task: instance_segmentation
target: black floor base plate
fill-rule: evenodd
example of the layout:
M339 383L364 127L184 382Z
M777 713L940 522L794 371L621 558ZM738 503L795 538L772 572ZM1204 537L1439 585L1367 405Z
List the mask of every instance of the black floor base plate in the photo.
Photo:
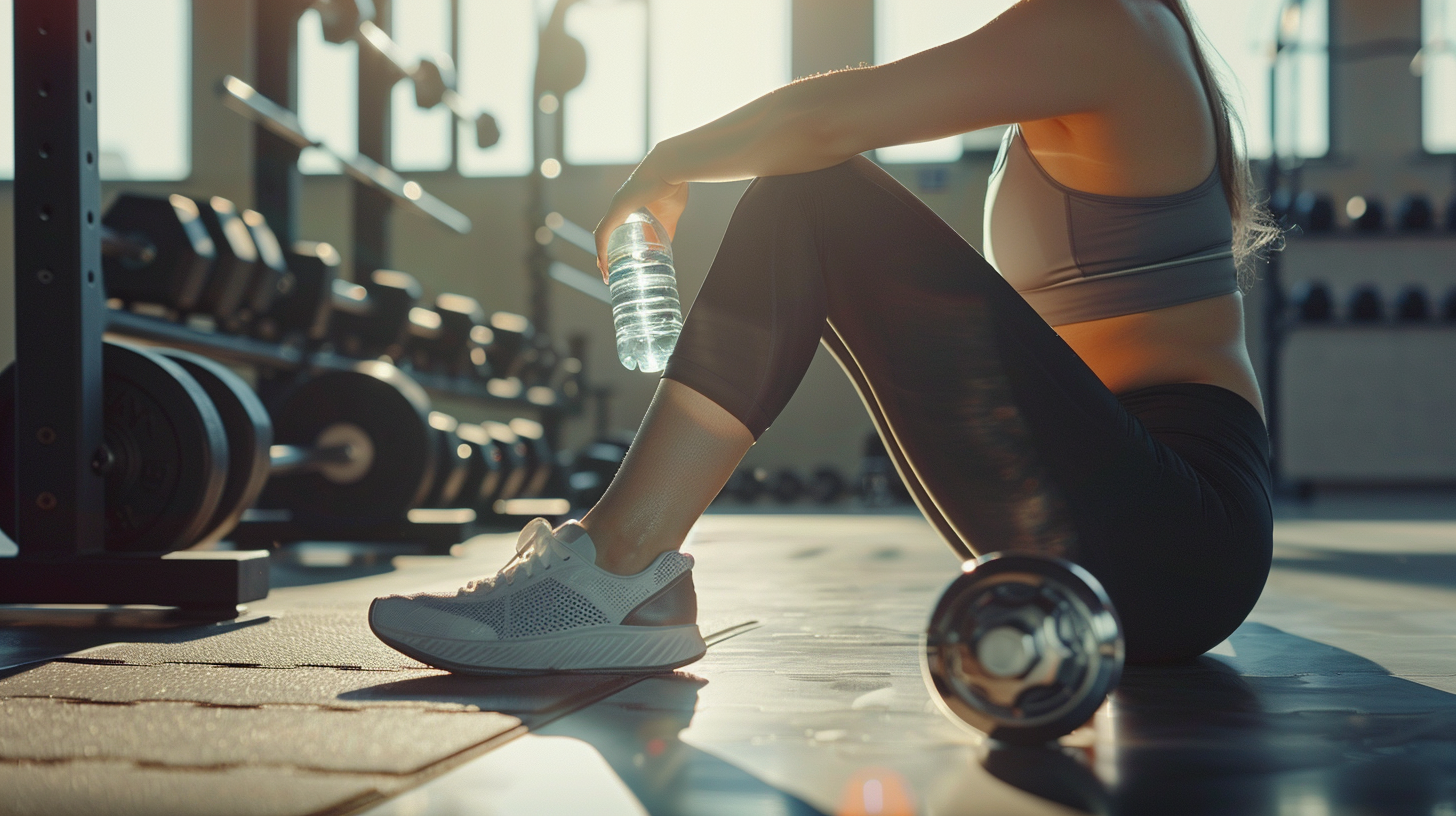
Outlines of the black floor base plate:
M269 589L269 559L266 551L185 551L160 555L111 553L67 559L0 558L0 604L73 604L152 605L216 610L267 597Z

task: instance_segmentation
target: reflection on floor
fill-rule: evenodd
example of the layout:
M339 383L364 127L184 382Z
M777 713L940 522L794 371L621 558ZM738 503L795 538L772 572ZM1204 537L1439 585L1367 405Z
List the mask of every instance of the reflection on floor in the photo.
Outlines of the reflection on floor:
M0 813L352 813L392 816L479 814L1211 814L1456 816L1456 525L1427 503L1415 522L1394 519L1334 502L1282 514L1270 587L1248 623L1210 654L1188 664L1133 668L1092 723L1054 746L1032 749L993 745L946 720L929 702L916 651L925 616L957 564L919 517L721 515L704 518L692 541L705 632L717 633L706 659L676 674L645 679L618 677L492 680L436 673L380 647L360 625L363 604L377 592L448 587L498 565L510 551L509 536L477 540L454 559L406 557L368 563L332 556L287 566L282 588L243 621L207 625L148 612L0 613Z

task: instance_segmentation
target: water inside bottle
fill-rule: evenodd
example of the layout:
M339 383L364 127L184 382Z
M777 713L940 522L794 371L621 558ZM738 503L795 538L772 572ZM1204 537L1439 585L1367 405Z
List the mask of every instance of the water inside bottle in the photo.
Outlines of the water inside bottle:
M610 287L619 358L625 367L646 372L663 371L682 327L681 310L670 251L649 244L636 246L611 263L608 283Z

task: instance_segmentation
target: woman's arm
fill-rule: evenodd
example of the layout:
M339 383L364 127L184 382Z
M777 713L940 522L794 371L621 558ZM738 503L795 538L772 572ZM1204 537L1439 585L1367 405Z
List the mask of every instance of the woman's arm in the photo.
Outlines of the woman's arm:
M603 265L606 236L633 211L648 206L672 232L687 198L687 181L726 181L812 171L837 164L861 152L884 146L930 140L999 124L1038 120L1098 110L1136 81L1138 32L1119 0L1024 0L982 28L962 38L885 65L832 72L794 82L757 99L708 124L663 141L650 152L619 191L597 229L599 265Z

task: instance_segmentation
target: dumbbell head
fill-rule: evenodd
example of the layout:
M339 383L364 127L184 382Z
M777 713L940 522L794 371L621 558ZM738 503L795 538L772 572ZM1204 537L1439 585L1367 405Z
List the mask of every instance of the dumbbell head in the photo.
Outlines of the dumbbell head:
M1444 224L1445 228L1448 232L1456 232L1456 196L1453 196L1447 203L1446 207Z
M567 480L567 487L570 493L573 507L590 508L600 500L619 469L630 446L630 440L602 438L584 447L573 458Z
M507 425L521 442L526 453L528 475L523 483L521 497L539 497L544 495L554 473L555 465L555 456L545 435L544 427L537 421L525 418L514 418Z
M1456 288L1451 289L1453 290L1448 291L1442 301L1440 309L1440 317L1443 321L1450 322L1456 322Z
M492 335L490 344L486 349L486 355L494 376L501 377L519 376L529 361L529 352L536 332L530 319L518 314L499 311L490 315L488 325Z
M483 310L474 298L456 294L446 293L438 296L432 309L417 307L411 311L406 354L415 368L457 376L473 373L489 376L489 369L484 348L476 342L481 328L489 341L490 330L482 325L486 318Z
M1412 285L1401 290L1396 299L1394 306L1396 320L1403 322L1423 322L1429 320L1431 316L1430 300L1424 288L1418 285Z
M764 493L768 472L761 468L753 468L739 467L730 477L721 492L743 503L752 503Z
M325 372L306 380L285 394L272 411L277 444L316 448L346 447L351 451L348 461L324 465L305 472L276 475L268 484L261 502L264 506L288 508L298 515L367 520L396 521L427 501L436 477L439 452L438 431L431 425L429 400L421 387L394 366L384 361L364 361L349 370Z
M194 201L181 195L162 197L121 194L103 216L102 225L111 232L112 238L104 247L103 268L107 296L131 303L159 304L184 313L196 309L208 280L216 249Z
M1377 233L1383 231L1385 227L1385 209L1381 200L1373 196L1354 196L1346 203L1346 214L1357 231L1368 233Z
M838 469L831 466L824 466L815 470L809 481L806 490L809 499L816 504L825 505L836 503L844 494L847 486L844 478Z
M372 0L316 0L311 6L320 13L324 37L327 42L338 44L347 42L358 36L361 23L375 19L376 10Z
M1294 288L1290 296L1291 304L1298 321L1311 323L1326 322L1332 319L1334 315L1333 297L1327 284L1320 281L1305 281Z
M466 477L461 486L455 502L457 506L474 508L478 511L489 512L495 495L499 490L505 475L505 456L485 430L477 424L461 423L456 427L456 434L463 444L469 446L470 459Z
M765 483L766 492L776 501L782 504L791 504L799 500L805 494L805 485L801 477L794 471L788 468L784 468L771 473Z
M1385 319L1385 308L1383 298L1378 288L1372 285L1367 284L1355 287L1351 292L1348 301L1347 318L1350 322L1365 323L1379 322Z
M458 435L459 422L454 417L439 411L432 411L429 416L429 423L437 432L438 439L437 468L436 476L426 505L432 507L455 507L460 500L462 488L469 477L473 457L478 453Z
M1294 223L1306 233L1320 233L1332 231L1335 225L1335 208L1333 199L1328 194L1304 191L1295 199L1292 213Z
M486 149L494 146L500 141L501 133L497 121L491 114L482 112L477 117L475 121L476 142L479 149Z
M264 339L275 340L297 335L307 341L321 341L327 334L331 312L333 285L338 278L341 259L339 253L328 242L298 241L284 256L292 281L289 291L274 301L265 318L255 324L255 332Z
M1007 742L1045 743L1072 731L1090 719L1120 678L1125 653L1119 620L1103 588L1091 574L1071 562L1028 554L988 554L966 565L963 572L943 593L930 618L921 667L933 698L946 714L990 737Z
M496 502L522 497L524 488L532 474L528 446L507 424L494 421L484 421L480 425L502 456L503 474L498 490L489 498L485 511L493 511Z
M394 270L375 270L361 285L368 296L369 308L359 313L344 312L334 315L330 325L330 334L345 353L360 357L401 356L401 344L407 329L411 310L417 306L422 294L422 287L412 275Z
M241 219L248 230L257 254L257 259L249 283L244 292L243 305L249 321L266 315L275 299L288 293L293 285L293 278L289 271L282 247L263 215L255 210L248 209L241 212Z
M212 315L220 327L231 330L240 326L244 316L242 312L245 294L251 284L259 256L250 231L234 204L229 200L216 196L197 202L202 222L206 227L217 250L216 259L198 307L202 311Z
M1435 215L1433 206L1429 198L1422 194L1410 194L1403 198L1398 208L1397 215L1399 229L1404 232L1431 231L1435 226Z

